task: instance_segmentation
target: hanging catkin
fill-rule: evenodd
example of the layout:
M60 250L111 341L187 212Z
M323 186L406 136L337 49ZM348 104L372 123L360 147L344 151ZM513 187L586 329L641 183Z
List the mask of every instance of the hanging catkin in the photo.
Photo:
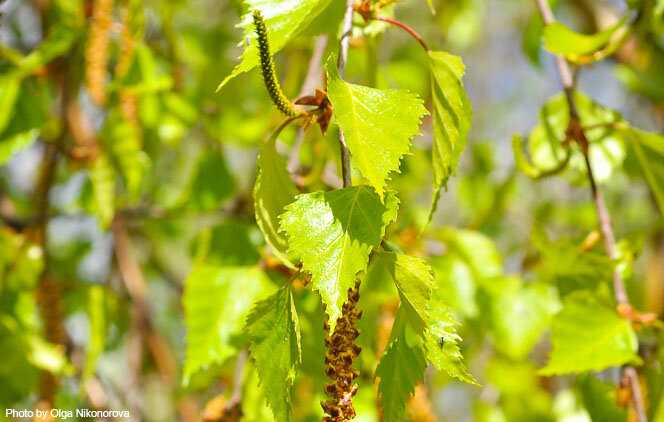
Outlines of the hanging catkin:
M122 27L120 43L120 51L117 64L115 70L115 77L119 79L124 77L128 72L131 65L135 49L135 40L133 28L133 18L132 13L134 10L125 1L122 8ZM121 112L126 119L133 124L138 125L137 112L137 99L135 94L127 89L121 89L119 95Z
M297 116L298 113L289 99L284 95L276 75L275 65L270 52L268 37L267 28L261 13L258 9L253 12L253 17L258 44L259 55L262 73L265 85L272 100L276 107L285 115L291 117Z
M109 55L109 42L112 19L113 0L95 0L93 6L93 14L89 29L88 38L85 55L86 69L85 67L86 87L92 100L99 105L104 105L106 101L106 74Z
M359 281L354 288L348 290L348 298L343 307L342 315L338 320L334 332L329 336L329 324L325 321L324 328L327 335L325 341L326 346L325 365L326 375L333 381L325 386L325 391L329 398L320 404L325 412L323 422L342 422L351 420L355 415L352 399L357 391L357 386L354 382L358 375L358 371L353 368L353 362L362 349L354 343L359 334L356 325L361 316L361 311L356 308L359 300Z

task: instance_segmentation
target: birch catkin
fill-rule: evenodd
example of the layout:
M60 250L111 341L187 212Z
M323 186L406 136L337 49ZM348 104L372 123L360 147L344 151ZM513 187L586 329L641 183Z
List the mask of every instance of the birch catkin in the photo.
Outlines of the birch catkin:
M112 19L113 0L95 0L93 6L93 14L89 29L88 40L86 48L85 57L86 66L85 70L86 82L86 87L92 100L98 105L104 105L106 101L106 73L109 55L109 47L110 31Z
M283 93L276 75L275 66L270 51L268 39L267 28L260 11L256 10L253 13L253 17L258 44L259 56L261 65L261 69L265 85L272 100L276 107L285 115L291 117L297 116L298 113L289 99Z

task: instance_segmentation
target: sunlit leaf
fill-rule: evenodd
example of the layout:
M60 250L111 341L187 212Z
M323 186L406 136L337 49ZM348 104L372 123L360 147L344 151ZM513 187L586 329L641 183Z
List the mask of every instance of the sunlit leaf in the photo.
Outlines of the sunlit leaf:
M394 324L390 342L376 370L376 377L380 379L378 390L383 413L383 421L388 422L402 422L407 399L413 394L416 384L423 378L426 362L420 339L405 323L405 316L399 311Z
M271 139L262 145L258 159L258 174L254 188L254 205L256 220L267 242L272 248L275 255L288 265L293 266L287 255L288 246L287 239L278 230L278 216L282 214L286 206L293 202L298 192L286 169L286 162L277 152L275 146L276 139Z
M267 400L273 411L276 420L285 421L291 420L290 413L291 403L290 390L294 382L297 368L301 362L301 351L299 326L297 312L294 304L290 287L286 286L280 289L273 295L257 303L247 318L247 325L246 329L250 340L250 350L260 377L261 385Z
M637 353L638 345L637 337L628 320L618 316L615 310L600 303L588 292L580 291L569 296L565 301L562 311L554 317L552 324L552 340L553 348L547 365L539 371L544 375L552 375L602 370L611 367L639 361Z
M345 141L351 153L353 165L359 169L362 174L376 190L382 199L385 190L386 182L391 172L399 171L401 157L410 150L411 138L418 134L421 119L427 112L421 99L408 91L398 90L381 90L345 82L340 78L332 61L328 61L327 67L328 79L328 95L333 106L336 121L345 136Z
M286 212L280 216L280 228L287 235L289 244L289 255L300 259L304 270L312 274L312 287L320 293L330 319L330 330L333 331L342 306L346 300L348 289L354 286L358 272L366 271L370 252L379 245L385 233L385 227L396 219L398 200L394 194L387 194L384 205L373 189L367 186L355 186L329 192L318 192L299 195L294 202L286 207Z
M600 183L607 181L617 168L621 166L625 157L624 137L619 129L625 124L619 113L596 103L580 91L575 91L574 97L580 118L582 126L586 127L585 133L590 143L590 157L596 180ZM567 103L563 94L558 94L548 100L541 109L539 122L530 133L528 140L528 147L532 163L539 169L548 169L555 168L565 157L566 153L563 146L569 121L569 113ZM572 176L579 180L586 180L586 171L584 159L580 153L575 148L568 165L573 171Z
M252 18L252 10L260 10L265 20L268 31L268 38L270 45L271 53L275 54L279 51L289 42L306 28L313 19L327 7L331 0L244 0L245 13L239 25L244 29L243 43L245 48L242 54L240 63L235 67L230 75L226 76L220 84L218 90L235 77L256 67L259 62L258 46Z
M20 86L20 79L5 75L0 77L0 133L1 135L14 113L14 105L18 97Z
M92 183L92 187L94 199L94 210L101 226L107 229L115 213L115 173L111 164L105 154L100 154L95 160L90 170L90 179Z
M183 300L187 333L187 344L184 368L184 381L186 385L194 374L215 364L220 364L235 353L236 349L231 343L231 338L241 332L252 304L257 300L271 293L274 289L269 281L260 269L253 267L226 267L212 266L201 263L194 267L185 282L185 290Z
M631 140L630 144L641 167L645 179L649 185L661 213L664 215L664 136L657 134L633 128L629 128L624 131L625 135Z
M431 74L431 79L433 110L432 114L433 122L433 136L432 155L434 175L434 189L429 220L435 211L440 195L440 190L445 187L450 176L454 173L466 144L472 117L472 109L463 86L462 79L465 71L465 67L460 57L444 52L429 52L429 63Z
M559 311L560 306L556 290L548 284L538 284L523 285L520 279L513 277L494 278L485 284L485 289L488 293L488 299L489 323L494 343L497 349L511 358L517 360L525 358L549 327L553 315Z
M82 378L84 382L94 376L96 369L98 360L104 349L106 337L107 339L106 325L105 294L103 286L96 286L90 287L88 294L87 314L89 325L85 364Z
M591 35L581 34L572 30L565 25L559 22L552 23L544 27L543 36L544 47L551 53L564 55L569 59L574 60L578 60L580 56L585 56L596 52L608 46L614 36L623 26L627 19L622 19L607 29L606 29Z

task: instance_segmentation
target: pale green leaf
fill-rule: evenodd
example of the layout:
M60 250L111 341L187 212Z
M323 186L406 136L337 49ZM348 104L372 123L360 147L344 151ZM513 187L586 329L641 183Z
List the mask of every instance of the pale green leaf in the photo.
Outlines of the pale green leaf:
M495 346L498 350L515 360L524 359L549 327L553 316L559 311L560 305L556 289L546 284L535 284L523 285L520 279L515 277L499 277L488 281L484 287L489 296L488 301L489 314L488 319Z
M591 375L586 375L577 382L583 403L593 422L623 422L627 420L627 410L618 406L618 400L616 396L616 390L615 386L605 383Z
M589 55L598 51L607 46L610 42L617 30L623 26L625 19L623 19L605 30L589 35L576 32L559 22L556 22L545 26L543 33L543 39L544 47L551 53L564 55L571 60L578 56Z
M583 93L575 91L574 97L582 126L589 127L585 132L590 144L590 157L596 180L601 183L608 180L617 168L621 166L626 155L623 135L620 129L626 125L619 113L596 103ZM528 147L532 163L539 169L548 169L555 168L566 156L563 146L569 121L569 115L567 103L563 94L557 94L549 99L541 109L539 122L530 133L528 140ZM586 180L586 173L585 162L582 155L575 150L567 166L573 170L572 176L579 180Z
M450 376L466 382L474 383L474 379L467 372L459 346L461 338L456 331L456 322L449 308L440 294L435 295L431 294L443 287L434 285L434 277L430 266L422 259L392 252L382 252L375 256L372 263L372 276L378 275L395 283L401 299L401 305L399 313L412 331L421 337L421 346L425 351L426 359L439 369L447 372Z
M87 313L88 319L88 339L86 343L86 350L85 365L82 376L84 382L90 379L95 373L98 360L104 349L106 337L106 323L105 296L104 287L100 285L96 285L89 288L88 293Z
M286 212L280 216L280 230L287 234L289 245L288 254L302 261L303 269L312 274L312 287L320 293L330 319L331 331L333 330L347 296L348 289L354 286L358 273L366 270L370 251L379 245L385 233L385 227L396 219L398 200L394 194L387 194L384 205L372 188L367 186L355 186L328 192L318 192L299 195L294 202L286 207Z
M544 375L553 375L591 371L598 371L611 367L639 361L637 353L638 343L636 335L629 321L618 316L615 310L598 302L591 294L585 291L581 291L570 294L565 301L562 311L554 317L552 324L552 342L553 348L547 365L539 371Z
M5 75L0 78L0 133L1 135L8 123L14 114L14 105L18 97L20 86L20 81L18 78Z
M437 369L446 372L449 376L470 384L478 384L473 376L469 373L463 358L460 347L462 340L456 329L458 323L455 319L449 307L443 303L439 303L435 301L430 305L430 318L423 334L424 345L427 361L434 365Z
M433 139L432 150L434 189L429 217L430 220L436 209L441 190L446 184L450 176L454 173L466 144L472 117L472 109L463 86L462 79L465 71L465 67L460 57L444 52L429 52L429 63L431 75L433 118Z
M247 318L246 332L250 340L250 351L258 372L264 394L274 413L275 419L281 421L290 421L291 399L290 395L297 369L301 362L301 351L299 325L297 314L289 285L282 288L271 296L257 303Z
M407 400L413 394L416 384L422 380L426 366L426 362L420 339L409 327L404 320L406 318L400 310L397 314L392 331L391 340L376 370L376 377L380 379L378 390L383 412L383 422L402 422Z
M187 334L186 357L184 367L184 383L188 384L191 377L200 370L204 370L215 364L220 364L236 352L230 341L233 336L241 333L246 317L250 310L251 304L272 292L274 288L261 270L255 267L221 267L197 263L185 281L185 289L183 301Z
M435 299L447 304L457 312L460 316L473 318L477 316L479 312L475 296L477 291L477 285L470 267L457 254L452 252L440 257L436 257L432 258L431 262L434 269L436 283L437 287L434 292L440 297Z
M4 164L12 158L17 153L26 149L35 142L39 135L40 131L39 129L32 129L13 135L0 141L0 165Z
M254 421L269 422L275 422L273 413L267 404L264 392L260 385L259 377L256 369L249 364L247 364L248 370L245 370L245 379L241 405L243 414L241 422L250 422Z
M485 235L477 231L446 228L440 231L440 236L443 241L468 264L474 275L478 280L486 278L498 276L502 274L502 260L501 256L492 240Z
M385 192L386 182L391 172L399 170L401 157L410 150L411 138L418 134L421 118L428 113L419 97L405 90L381 90L345 82L340 78L332 61L328 60L327 66L328 80L328 96L333 106L336 121L345 136L345 140L352 157L352 162L375 189L381 198Z
M433 0L427 0L427 4L432 14L436 14L435 6L433 2Z
M388 252L381 252L374 257L373 265L377 268L381 266L384 273L396 286L400 296L402 309L407 321L416 332L422 332L429 320L429 314L428 310L433 284L433 272L427 263L421 259L398 253Z
M90 170L90 178L92 186L94 201L94 211L102 228L108 228L115 213L115 174L112 166L105 154L100 154L95 160Z
M37 368L56 374L71 375L74 371L73 367L67 358L64 346L52 343L46 341L38 335L28 335L26 339L27 350L25 350L28 361Z
M286 238L278 231L278 216L282 214L286 206L293 202L298 192L288 173L285 160L277 152L275 146L276 138L272 138L262 145L258 159L258 174L254 188L254 205L256 221L268 244L272 247L273 253L287 265L293 266L287 255L288 245Z
M629 128L624 131L625 135L633 142L630 142L643 173L645 179L649 185L661 213L664 215L664 136L657 134L633 128Z
M82 33L81 28L84 24L85 20L83 12L82 2L78 1L63 0L53 1L52 14L54 25L50 29L45 39L33 50L28 54L22 57L15 72L19 78L27 76L43 66L49 63L54 59L66 53L74 44L78 36Z
M151 164L149 157L142 149L142 144L141 133L137 127L125 119L118 110L113 110L106 122L102 133L113 162L117 163L124 182L128 197L128 201L131 203L138 201L143 185L143 180Z
M227 77L226 76L217 89L218 91L228 82L235 77L256 67L259 63L258 46L251 13L255 10L260 10L264 18L268 31L268 36L271 53L275 54L300 33L330 4L331 0L243 0L246 12L243 16L239 27L244 28L243 44L245 48L240 58L240 62Z

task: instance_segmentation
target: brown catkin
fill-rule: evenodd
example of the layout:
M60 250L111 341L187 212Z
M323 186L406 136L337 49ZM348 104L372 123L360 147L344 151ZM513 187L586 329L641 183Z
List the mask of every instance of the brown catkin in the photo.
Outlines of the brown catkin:
M116 78L123 78L128 72L132 62L135 49L135 39L132 28L133 18L132 13L136 12L125 1L122 8L122 24L120 52L115 70L115 74ZM120 108L124 118L134 125L138 125L137 108L137 97L135 93L127 89L122 89L119 94L120 100Z
M86 69L85 67L86 87L93 101L99 105L104 105L106 101L106 77L109 54L109 42L112 19L113 0L94 0L92 19L90 25L85 55Z
M338 319L334 332L329 336L329 325L327 320L324 325L326 336L325 342L326 346L325 365L326 375L333 381L325 386L325 391L329 399L321 403L324 413L323 422L342 422L352 420L356 414L351 400L357 391L357 384L353 383L359 374L353 367L353 362L362 349L354 343L359 334L356 325L361 316L361 311L356 308L359 300L359 282L356 282L355 287L348 290L348 298L342 309L342 316Z

